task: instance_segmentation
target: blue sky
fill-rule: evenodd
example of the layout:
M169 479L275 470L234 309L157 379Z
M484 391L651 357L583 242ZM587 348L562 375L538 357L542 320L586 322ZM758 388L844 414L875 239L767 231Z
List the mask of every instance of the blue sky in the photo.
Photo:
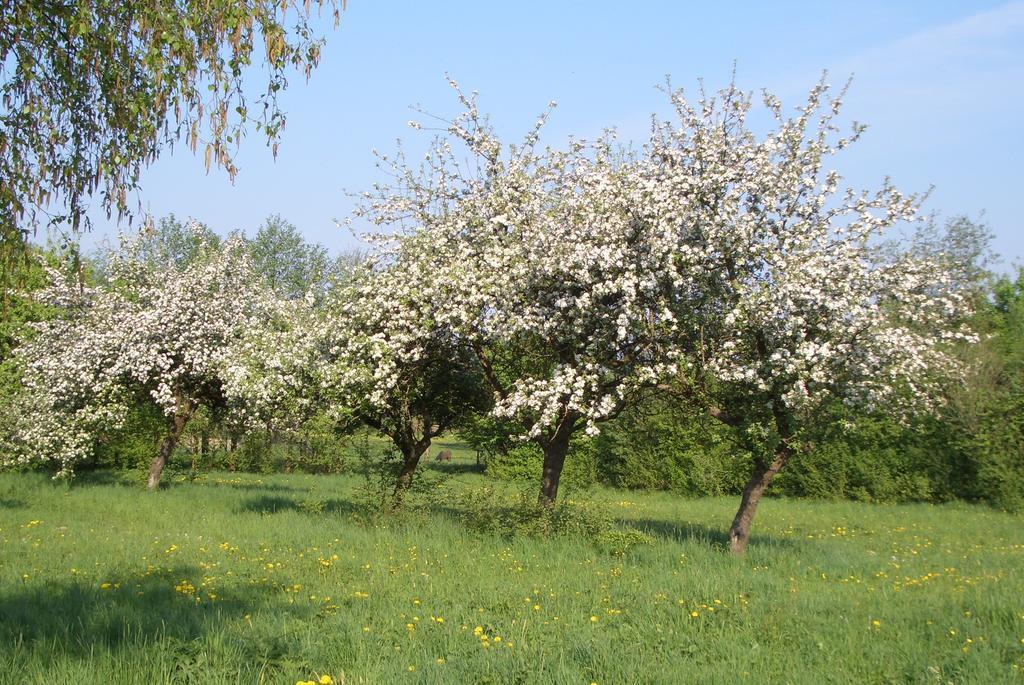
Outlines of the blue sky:
M289 117L277 161L255 133L242 143L234 185L221 170L206 174L201 160L180 146L144 172L141 198L144 210L158 217L170 213L198 218L222 234L235 229L253 231L269 214L280 214L334 253L357 246L356 238L333 222L348 216L354 205L346 193L367 189L379 177L371 150L393 151L396 137L411 142L421 135L405 126L417 104L441 116L458 111L443 75L448 72L466 88L480 91L481 106L502 133L515 138L526 131L550 99L559 103L547 130L552 142L570 134L588 138L608 126L617 126L623 139L643 142L651 112L665 113L665 97L655 88L670 74L676 85L692 89L701 77L711 89L727 84L735 60L739 86L748 89L768 88L794 107L826 68L833 86L854 77L843 118L870 124L865 138L834 164L855 187L876 187L886 174L905 192L935 188L926 207L942 216L984 214L996 235L996 248L1009 262L1024 257L1024 229L1019 208L1024 150L1024 2L635 2L393 2L350 0L339 29L328 32L322 63L308 83L296 74L282 101ZM116 233L117 227L99 216L86 246Z

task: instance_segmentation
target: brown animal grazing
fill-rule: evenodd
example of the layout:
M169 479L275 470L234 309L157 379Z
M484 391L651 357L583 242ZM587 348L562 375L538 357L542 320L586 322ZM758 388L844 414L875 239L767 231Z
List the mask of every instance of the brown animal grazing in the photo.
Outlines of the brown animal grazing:
M451 462L452 458L452 454L450 450L443 450L437 454L436 459L434 459L438 462L445 461Z

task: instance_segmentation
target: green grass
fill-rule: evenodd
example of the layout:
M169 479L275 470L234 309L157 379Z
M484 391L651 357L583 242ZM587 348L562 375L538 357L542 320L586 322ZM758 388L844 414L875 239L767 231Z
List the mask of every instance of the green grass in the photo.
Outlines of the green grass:
M893 506L772 500L763 503L746 559L726 554L722 536L737 503L733 498L694 500L600 489L586 495L614 513L622 527L640 528L654 539L617 557L576 536L520 538L474 534L466 524L461 492L486 482L471 470L472 452L458 452L454 464L430 466L453 477L423 514L367 518L353 502L359 476L207 474L151 494L118 477L88 476L69 488L36 474L0 474L0 683L292 683L326 673L347 683L735 683L1024 682L1024 533L1021 518L969 506Z

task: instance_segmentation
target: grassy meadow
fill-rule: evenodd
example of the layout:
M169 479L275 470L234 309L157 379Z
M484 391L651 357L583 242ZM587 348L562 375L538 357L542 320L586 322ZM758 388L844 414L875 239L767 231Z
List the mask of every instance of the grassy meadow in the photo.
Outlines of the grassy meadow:
M736 498L686 500L664 493L635 493L603 489L564 495L607 513L636 545L615 547L579 535L515 536L469 526L491 482L473 471L472 454L457 449L455 463L428 466L443 477L401 516L371 515L361 503L362 476L208 474L175 477L161 492L145 493L132 475L85 475L69 487L37 474L0 474L0 683L295 683L328 675L338 683L985 683L1024 682L1024 532L1021 518L971 506L892 506L776 500L763 502L746 559L734 559L724 549L723 535L737 504Z

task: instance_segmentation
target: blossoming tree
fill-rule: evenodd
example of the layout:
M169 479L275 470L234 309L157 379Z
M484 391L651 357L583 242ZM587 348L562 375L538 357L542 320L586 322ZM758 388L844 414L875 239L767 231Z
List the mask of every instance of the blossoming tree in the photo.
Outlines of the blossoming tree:
M361 212L382 226L402 227L389 268L394 282L429 308L431 326L448 330L472 351L495 398L494 414L518 424L523 438L534 441L545 453L539 501L553 503L572 434L581 429L593 434L639 392L677 373L678 347L674 345L673 280L677 275L670 246L657 233L657 225L636 221L633 207L642 191L628 159L621 158L610 135L592 144L574 143L565 152L539 148L538 139L546 114L520 145L504 145L477 109L475 97L463 95L454 84L465 110L434 144L421 169L409 166L401 155L385 159L397 181L367 194ZM463 147L471 160L466 164L458 162Z
M401 453L402 461L396 480L396 504L410 486L417 466L435 438L456 426L466 415L483 407L486 403L475 359L449 328L437 324L433 304L423 300L424 292L409 292L403 273L389 269L375 269L371 264L354 279L350 287L340 295L341 305L325 317L330 344L322 378L328 392L339 406L347 407L357 419L389 438Z
M19 433L18 461L51 460L58 462L61 474L71 474L76 463L90 456L95 439L120 426L134 403L150 399L163 409L167 422L166 434L151 465L147 485L154 489L184 427L199 406L225 406L224 380L228 350L246 329L262 325L270 297L254 276L239 239L230 239L218 248L207 242L200 257L184 265L154 264L143 257L144 241L123 239L121 249L108 256L106 285L85 288L67 274L53 269L46 298L62 315L37 325L33 336L17 351L25 369L26 407Z
M395 504L400 503L403 492L410 487L418 464L436 437L453 428L460 420L486 403L475 360L446 329L434 325L434 313L393 269L379 268L377 260L368 260L333 288L324 300L278 302L273 324L248 333L235 349L228 387L230 395L245 399L253 413L270 420L298 422L315 411L325 409L334 421L349 428L367 425L389 439L403 457L395 479Z
M771 131L758 137L746 126L753 99L733 86L691 105L680 90L671 93L677 120L657 125L647 151L643 183L650 187L651 202L642 204L644 218L675 234L676 258L689 281L677 294L678 319L692 324L679 341L693 351L682 387L724 421L742 429L760 449L729 534L733 552L743 553L758 503L773 478L801 448L810 448L801 435L814 424L830 420L826 409L836 401L903 414L928 408L938 394L932 386L959 371L947 342L971 338L970 331L948 322L956 320L967 304L940 262L905 255L895 260L875 259L874 248L887 229L919 219L919 198L902 194L887 181L875 193L839 189L840 175L825 164L863 132L857 125L848 137L841 137L833 121L841 109L841 95L832 98L821 82L792 116L786 116L778 100L766 92L763 102L775 121Z

